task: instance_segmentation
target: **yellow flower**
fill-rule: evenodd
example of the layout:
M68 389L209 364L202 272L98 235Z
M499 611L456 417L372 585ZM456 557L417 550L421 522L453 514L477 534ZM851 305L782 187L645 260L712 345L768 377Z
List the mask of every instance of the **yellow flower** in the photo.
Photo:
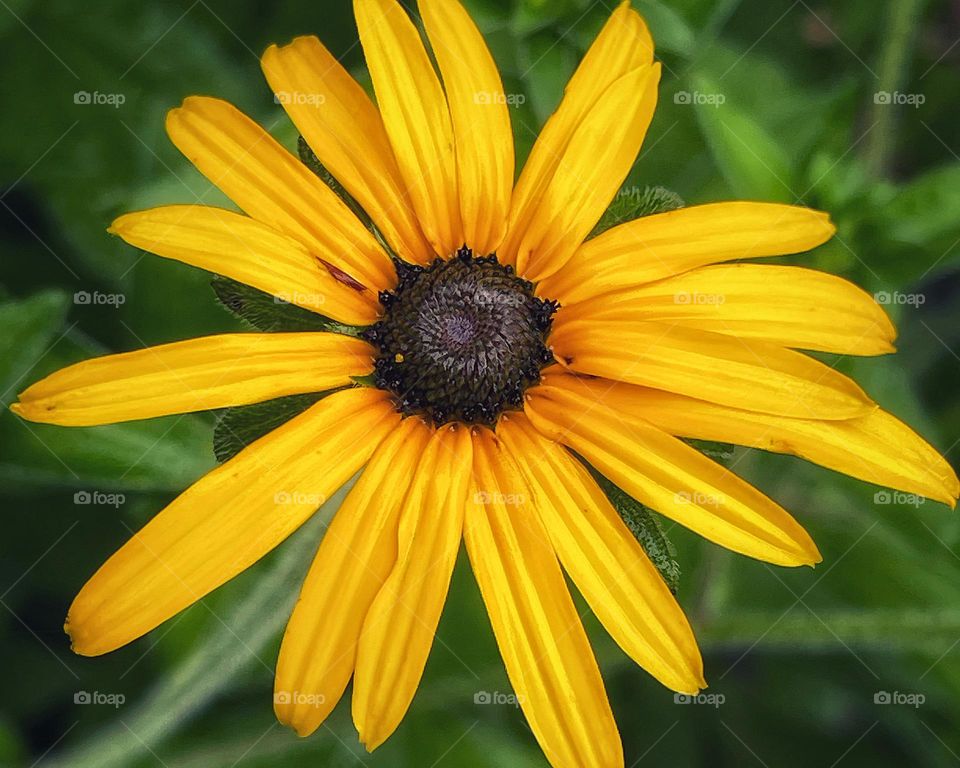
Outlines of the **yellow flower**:
M65 626L80 655L107 653L143 635L249 566L301 526L336 489L361 472L320 545L284 637L276 676L276 715L304 736L319 728L353 677L353 716L363 742L373 750L394 731L411 702L426 662L462 536L513 686L534 734L554 766L620 766L623 752L598 669L560 566L625 652L666 686L691 695L705 685L699 651L689 624L665 583L577 455L636 499L721 546L781 566L813 564L821 558L809 535L785 510L680 438L706 439L790 453L867 481L955 504L957 476L936 451L836 370L796 350L871 355L893 352L894 328L873 299L845 280L805 269L739 261L803 252L827 241L835 231L826 214L799 207L743 202L696 206L641 218L587 239L637 157L656 105L660 71L646 25L626 2L616 10L584 58L515 184L509 98L479 31L456 0L419 0L439 76L413 23L395 0L355 0L355 12L378 106L313 36L266 50L262 63L268 81L317 158L373 223L370 229L322 180L237 109L215 98L190 97L166 119L171 141L245 213L191 205L162 207L119 217L110 230L139 248L232 278L345 324L367 327L358 337L328 333L236 334L197 339L79 363L30 386L12 408L25 419L69 426L93 425L255 403L288 395L337 390L200 479L135 535L82 587Z

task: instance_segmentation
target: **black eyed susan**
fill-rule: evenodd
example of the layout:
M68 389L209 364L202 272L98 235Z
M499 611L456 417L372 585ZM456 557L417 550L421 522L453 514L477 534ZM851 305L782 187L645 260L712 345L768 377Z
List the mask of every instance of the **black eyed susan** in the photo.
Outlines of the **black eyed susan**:
M463 538L507 669L527 719L552 765L622 766L623 756L601 677L565 581L564 570L624 652L672 690L693 694L705 684L696 640L668 587L586 468L580 457L635 498L724 548L789 567L819 562L819 552L803 528L783 508L683 441L691 437L791 453L861 479L954 504L959 482L949 465L911 429L880 409L853 381L798 350L871 355L893 352L894 329L882 310L860 289L827 273L741 261L802 252L828 241L835 230L825 214L799 207L742 202L697 206L645 217L588 238L638 154L655 107L660 70L646 26L626 3L616 10L581 63L514 186L514 154L506 94L481 36L457 0L419 0L438 74L413 22L395 0L355 0L356 16L378 106L315 38L305 37L263 55L265 75L315 156L350 196L347 201L249 119L221 100L193 97L169 114L166 129L175 144L243 213L185 204L120 216L110 230L134 246L232 278L360 331L228 335L192 340L84 362L54 374L24 391L13 410L27 419L74 427L257 403L288 395L334 391L197 482L134 536L86 583L69 611L66 628L78 654L99 655L138 638L258 560L311 517L320 501L360 473L319 548L284 636L276 676L276 714L304 736L318 728L353 679L353 716L363 742L373 750L397 728L418 687Z

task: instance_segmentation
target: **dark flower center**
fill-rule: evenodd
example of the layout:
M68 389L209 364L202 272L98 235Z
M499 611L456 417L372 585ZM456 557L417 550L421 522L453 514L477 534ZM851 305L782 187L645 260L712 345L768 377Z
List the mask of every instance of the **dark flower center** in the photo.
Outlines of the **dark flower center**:
M554 360L545 342L558 303L534 297L532 284L514 275L512 267L499 264L495 255L476 257L464 246L448 261L437 259L428 267L397 264L398 286L394 291L379 294L385 316L365 332L365 339L378 348L374 376L376 385L395 394L398 410L406 414L423 414L437 426L453 421L494 425L503 410L521 407L525 390L540 380L540 370Z

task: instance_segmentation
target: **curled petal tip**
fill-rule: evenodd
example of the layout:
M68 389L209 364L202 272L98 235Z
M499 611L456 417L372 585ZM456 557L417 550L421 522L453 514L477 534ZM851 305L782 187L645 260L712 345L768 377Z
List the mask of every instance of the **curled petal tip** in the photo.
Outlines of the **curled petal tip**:
M301 739L306 738L313 734L316 728L311 726L304 722L291 718L285 707L275 703L274 711L278 721L284 726L292 730Z
M360 734L360 741L364 748L369 753L373 753L378 747L382 745L385 740L383 737L372 737L362 732Z
M677 693L689 696L694 696L698 695L700 691L708 687L706 682L702 674L697 674L688 680L671 687Z
M69 613L64 622L63 629L70 640L70 649L75 655L86 657L92 657L102 655L103 651L99 650L94 647L81 637L79 637L75 623L71 622Z
M823 557L817 546L811 539L801 545L802 549L797 558L795 565L800 566L807 566L813 568L823 561Z

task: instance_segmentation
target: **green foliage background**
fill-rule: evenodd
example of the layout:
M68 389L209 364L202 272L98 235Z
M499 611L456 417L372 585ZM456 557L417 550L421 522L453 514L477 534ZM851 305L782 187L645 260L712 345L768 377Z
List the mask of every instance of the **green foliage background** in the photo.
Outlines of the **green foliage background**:
M397 735L372 757L359 747L344 703L317 736L301 741L274 722L270 695L278 638L329 509L263 562L146 638L105 658L73 657L60 627L71 598L96 567L174 495L212 466L212 416L198 415L74 431L22 423L5 410L0 415L0 496L4 508L0 575L0 764L11 766L404 766L541 766L545 763L516 708L473 703L477 692L510 692L470 571L461 563L421 690ZM817 252L792 260L845 275L872 291L920 298L889 307L902 333L893 358L840 361L878 400L955 458L959 431L960 146L955 105L960 79L960 5L955 0L829 3L824 0L633 0L652 25L665 68L660 107L630 184L667 186L690 203L736 198L800 202L831 211L840 236ZM365 79L348 1L306 2L0 0L0 399L5 407L25 385L65 364L97 354L239 328L214 300L209 275L137 252L106 235L105 227L117 213L163 202L225 202L176 152L163 134L163 114L190 93L218 95L235 102L294 148L295 135L261 77L256 56L270 43L313 32ZM826 558L818 569L781 570L734 556L671 526L683 573L679 594L702 642L711 689L722 705L681 704L625 658L589 616L587 620L623 735L628 765L947 766L960 761L960 520L944 506L877 503L876 489L788 458L746 453L736 466L808 525ZM579 58L612 7L586 0L468 0L504 71L508 91L526 96L513 114L519 156L524 157ZM77 91L124 94L122 106L75 104ZM77 291L123 294L120 307L76 304ZM124 695L122 707L75 704L81 691ZM75 492L124 494L118 506L76 504ZM875 103L880 92L922 95L919 106ZM921 705L874 703L881 692L924 696ZM684 93L721 95L724 104L685 103Z

